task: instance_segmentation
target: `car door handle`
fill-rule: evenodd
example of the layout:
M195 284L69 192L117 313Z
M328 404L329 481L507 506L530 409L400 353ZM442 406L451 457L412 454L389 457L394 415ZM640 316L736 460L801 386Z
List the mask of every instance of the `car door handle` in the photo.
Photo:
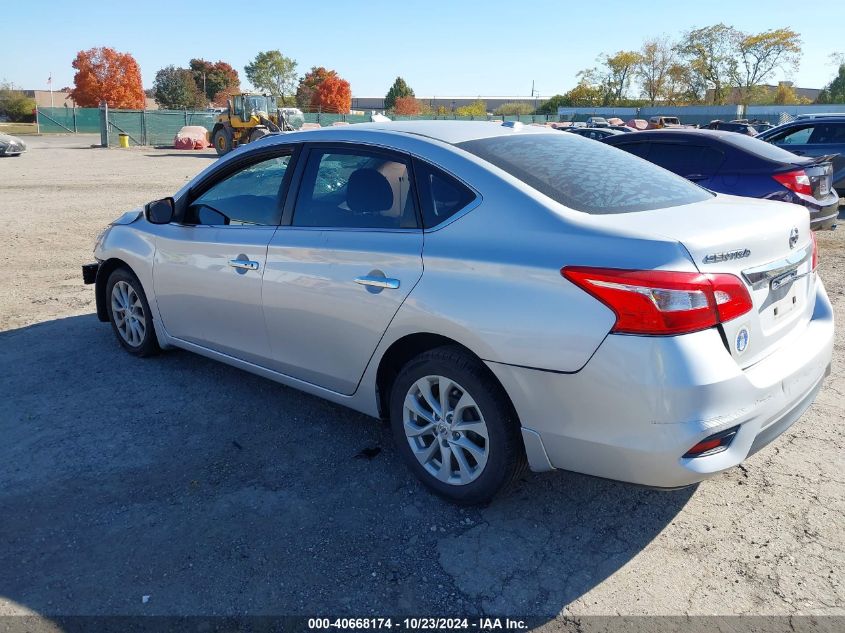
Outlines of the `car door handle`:
M366 275L357 277L354 280L357 284L379 288L394 289L398 289L400 286L400 280L392 278L388 278L379 276Z
M255 261L235 259L228 262L229 266L237 269L246 270L258 270L259 266L259 263Z

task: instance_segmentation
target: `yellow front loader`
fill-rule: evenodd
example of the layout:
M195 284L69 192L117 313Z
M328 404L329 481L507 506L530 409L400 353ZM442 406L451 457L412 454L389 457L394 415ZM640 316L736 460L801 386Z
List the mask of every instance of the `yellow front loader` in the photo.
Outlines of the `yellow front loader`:
M275 97L249 93L233 95L228 101L228 110L219 115L211 133L211 141L218 154L222 156L242 144L252 142L270 133L292 130L277 107Z

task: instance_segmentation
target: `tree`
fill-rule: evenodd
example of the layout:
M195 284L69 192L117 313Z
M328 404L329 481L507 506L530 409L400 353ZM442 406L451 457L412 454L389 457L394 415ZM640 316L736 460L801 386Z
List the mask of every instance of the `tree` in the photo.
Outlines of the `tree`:
M558 94L550 98L537 108L537 113L539 114L556 115L559 107L572 107L571 99L567 96Z
M748 104L754 95L753 89L761 84L777 70L782 69L797 70L802 52L800 35L788 27L766 31L758 34L748 34L735 31L733 40L736 51L737 62L732 66L731 75L733 85L738 89L741 103Z
M12 83L4 82L0 84L0 114L5 115L11 122L28 122L33 120L33 111L35 108L35 101L20 90Z
M205 94L207 101L214 101L218 99L218 94L225 91L229 94L240 90L240 80L237 71L228 63L221 61L214 63L201 59L195 58L190 60L189 67L193 74L199 92Z
M486 117L487 111L486 102L482 100L477 100L467 105L456 108L454 113L456 116L471 117Z
M74 88L69 95L80 107L98 107L103 100L112 108L141 109L146 105L139 66L129 53L121 53L111 48L103 47L80 51L71 65L77 70L74 79Z
M731 77L735 75L737 62L734 53L738 33L734 28L721 24L687 31L676 49L689 65L690 76L690 84L702 83L708 88L713 88L713 103L720 105L724 103L731 81Z
M534 113L535 109L529 103L521 102L509 102L501 105L493 111L495 115L502 115L506 116L511 115L529 115Z
M403 78L397 77L385 96L384 105L386 110L393 109L397 99L405 97L415 97L414 90L410 88Z
M286 97L294 94L297 78L296 69L297 63L294 59L286 57L279 50L272 50L258 53L252 62L246 65L244 69L247 79L257 89L268 93L280 98L284 104Z
M635 73L642 87L642 95L648 99L649 105L654 106L658 99L665 99L667 95L667 84L669 80L669 70L675 62L676 56L673 45L666 37L649 39L644 42L640 51L640 62L637 67Z
M619 51L612 55L603 54L599 59L604 68L601 74L601 79L606 89L609 103L617 103L622 100L641 61L640 53L635 51Z
M419 101L414 96L402 96L396 98L392 107L394 114L399 115L419 115L422 109Z
M817 99L817 103L845 103L845 62L839 65L837 76L822 90Z
M321 82L317 87L315 91L312 106L317 108L324 112L339 113L344 114L349 112L351 105L351 88L349 82L341 78L333 71L330 71L334 74Z
M300 80L296 93L296 102L298 107L304 110L308 110L312 108L315 97L316 89L322 82L331 77L337 76L336 71L331 71L322 66L320 67L312 67Z
M204 94L197 88L192 70L175 67L171 65L158 71L155 78L154 85L156 102L164 109L188 109L205 108L207 102Z

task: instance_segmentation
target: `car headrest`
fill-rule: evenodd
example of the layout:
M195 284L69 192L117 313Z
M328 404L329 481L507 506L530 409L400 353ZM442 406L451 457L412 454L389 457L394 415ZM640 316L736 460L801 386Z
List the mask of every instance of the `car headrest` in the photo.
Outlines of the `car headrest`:
M391 209L393 205L393 191L386 177L375 169L369 168L361 168L351 174L347 187L347 204L352 212L381 212Z

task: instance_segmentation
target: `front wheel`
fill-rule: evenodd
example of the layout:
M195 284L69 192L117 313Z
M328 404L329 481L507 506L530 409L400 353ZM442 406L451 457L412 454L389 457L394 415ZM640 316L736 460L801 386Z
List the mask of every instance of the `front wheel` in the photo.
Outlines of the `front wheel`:
M231 131L225 127L220 127L213 133L212 142L218 155L221 156L232 150L233 142L233 136Z
M141 356L148 356L158 353L160 349L155 334L150 307L140 283L136 276L124 268L118 268L111 273L106 286L107 309L109 319L118 340L125 350L134 355Z
M474 357L458 347L442 347L421 354L407 363L394 381L390 402L390 420L397 447L409 467L420 480L439 495L462 504L485 503L504 487L510 484L524 471L526 463L518 421L510 403L501 387L486 367Z

